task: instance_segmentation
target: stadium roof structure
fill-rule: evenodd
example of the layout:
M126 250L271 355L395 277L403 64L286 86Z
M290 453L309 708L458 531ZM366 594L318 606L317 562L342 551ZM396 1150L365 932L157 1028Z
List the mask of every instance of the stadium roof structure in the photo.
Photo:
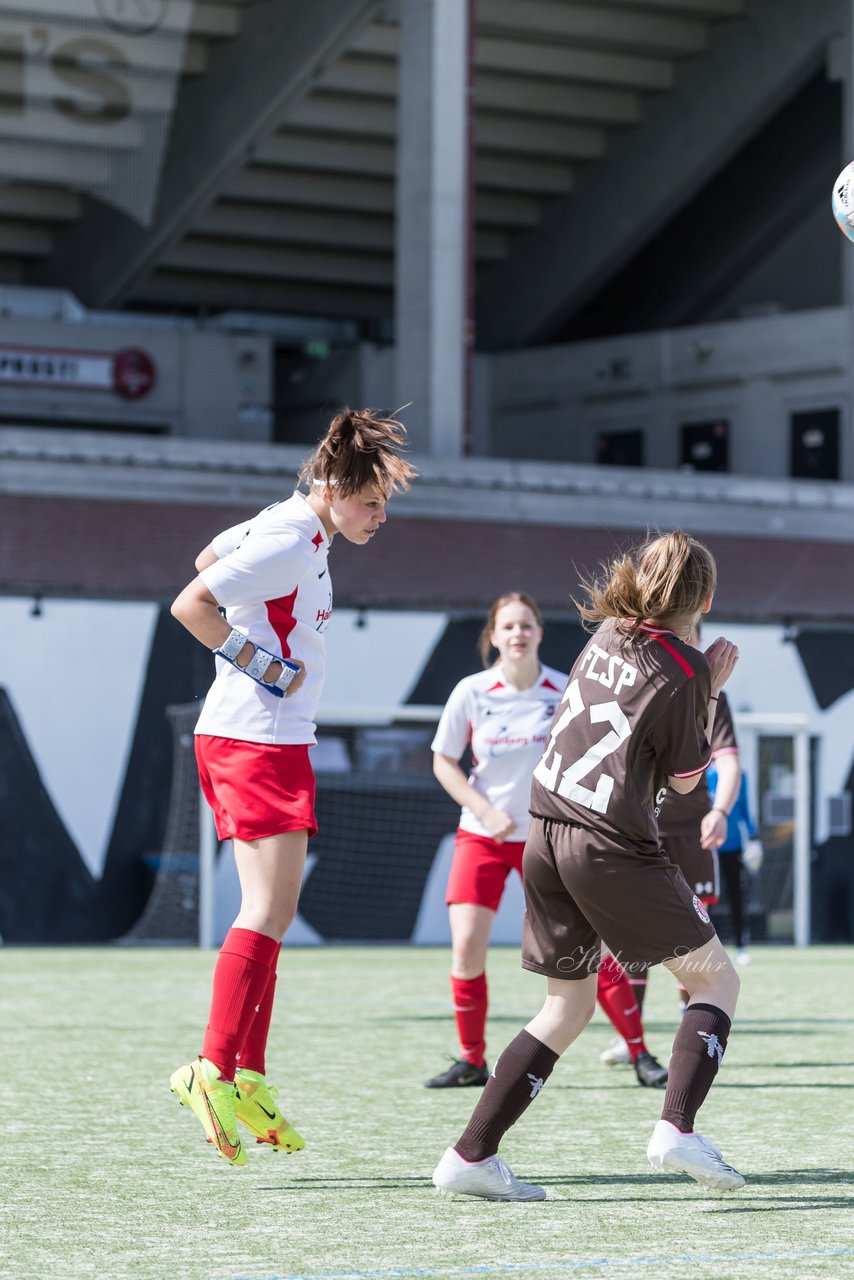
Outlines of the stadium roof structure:
M146 0L153 28L128 28L130 7L116 0L5 0L0 9L13 28L0 81L7 99L26 92L27 112L1 111L0 281L68 289L89 308L250 309L340 318L381 325L393 315L400 0L197 0L193 6ZM505 347L548 338L626 262L824 62L829 38L846 28L844 0L811 5L785 0L477 0L474 39L474 209L479 343ZM148 190L148 225L102 198L106 190L121 202L146 165L153 137L163 145L156 200ZM170 120L151 121L175 97ZM101 127L96 157L84 144ZM180 69L177 84L167 83L169 66Z

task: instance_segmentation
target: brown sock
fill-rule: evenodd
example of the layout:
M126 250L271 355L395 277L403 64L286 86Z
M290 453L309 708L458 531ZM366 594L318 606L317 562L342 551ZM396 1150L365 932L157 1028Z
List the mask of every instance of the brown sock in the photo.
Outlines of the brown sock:
M668 1068L668 1081L661 1118L671 1123L683 1132L692 1132L696 1114L706 1097L716 1075L726 1047L731 1021L725 1013L715 1006L697 1003L688 1007L677 1031Z
M647 988L647 977L637 978L629 976L629 980L640 1012L642 1014Z
M467 1127L454 1147L467 1162L479 1161L495 1154L504 1135L520 1117L544 1086L560 1056L523 1029L500 1055Z

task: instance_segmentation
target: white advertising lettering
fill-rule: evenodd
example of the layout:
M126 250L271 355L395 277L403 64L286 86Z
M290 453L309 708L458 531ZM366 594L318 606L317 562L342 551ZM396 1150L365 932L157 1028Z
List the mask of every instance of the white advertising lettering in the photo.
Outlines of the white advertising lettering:
M614 700L593 704L589 709L590 724L609 724L611 729L589 747L580 758L563 767L563 755L554 749L557 738L576 718L588 711L583 700L579 681L576 677L568 686L563 701L567 706L553 728L548 746L534 772L534 777L548 790L596 812L605 813L614 788L614 777L601 772L594 789L584 786L581 781L622 745L631 734L631 727L619 704Z
M597 682L607 688L613 689L617 696L623 688L634 685L637 677L637 668L618 655L609 654L592 641L580 662L580 667L586 677ZM601 669L596 669L600 661L603 665Z

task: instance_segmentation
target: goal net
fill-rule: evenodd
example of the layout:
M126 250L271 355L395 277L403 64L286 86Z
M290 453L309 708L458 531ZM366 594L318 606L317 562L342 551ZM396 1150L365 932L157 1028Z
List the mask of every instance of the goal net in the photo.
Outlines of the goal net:
M810 940L810 866L812 835L811 745L805 717L781 714L735 713L734 718L742 768L747 778L751 810L764 851L762 865L755 875L744 872L748 885L748 922L754 941L767 940L807 945ZM726 937L727 912L718 908L717 916Z
M421 926L428 896L441 896L459 809L433 778L431 744L441 707L330 707L319 712L318 743L311 756L317 780L318 835L311 841L297 921L287 940L388 943L437 939ZM759 874L749 877L748 920L753 939L809 943L810 747L805 723L799 718L749 713L735 715L743 768L747 774L751 806L765 850ZM172 787L166 833L148 904L125 941L218 945L238 909L238 885L229 841L219 846L209 810L200 796L193 747L193 730L200 708L195 703L168 708L174 747ZM717 911L717 921L726 939L729 921L725 902Z
M193 741L193 735L200 708L198 702L169 705L165 711L172 730L172 770L169 803L162 850L149 861L155 874L150 894L140 918L122 939L125 943L196 944L199 938L200 835L208 820L209 811L203 816Z

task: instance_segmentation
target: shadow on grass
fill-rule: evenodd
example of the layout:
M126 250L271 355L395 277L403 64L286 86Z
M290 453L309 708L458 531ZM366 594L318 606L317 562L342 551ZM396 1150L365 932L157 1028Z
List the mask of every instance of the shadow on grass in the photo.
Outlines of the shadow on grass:
M448 1010L444 1012L400 1015L394 1014L381 1014L366 1016L364 1022L390 1022L402 1024L433 1023L452 1023L453 1013L449 1006ZM518 1013L489 1014L489 1023L506 1023L520 1028L528 1022L536 1011L536 1000L532 1006Z
M772 1171L767 1173L746 1174L748 1181L748 1191L756 1186L782 1186L799 1184L814 1185L827 1184L837 1186L854 1185L854 1170L821 1168ZM539 1180L544 1185L628 1185L652 1183L665 1186L688 1186L690 1182L683 1180L673 1181L679 1175L638 1173L634 1174L578 1174L555 1177L546 1176ZM535 1176L526 1172L526 1180Z
M789 1020L778 1020L736 1019L734 1034L745 1038L755 1036L785 1036L791 1039L794 1034L804 1038L817 1033L805 1028L836 1027L842 1028L854 1025L854 1019L834 1018L822 1019L812 1018ZM452 1012L448 1011L402 1014L372 1014L365 1017L364 1022L410 1024L449 1023ZM516 1013L512 1012L489 1014L490 1024L520 1027L530 1020L536 1010L537 1002L533 1001L532 1005ZM660 1036L672 1040L678 1027L678 1020L675 1015L673 1021L644 1021L644 1030L647 1037Z
M795 1035L806 1037L816 1033L811 1028L844 1028L854 1025L854 1019L842 1018L764 1019L740 1018L737 1013L733 1033L748 1036L765 1036L784 1035L791 1038ZM646 1033L674 1034L679 1019L675 1017L673 1021L644 1021L644 1028Z
M759 1082L745 1082L741 1083L715 1080L715 1090L726 1089L752 1089L775 1090L810 1089L854 1089L854 1083L842 1083L821 1081L811 1082L775 1082L771 1081Z
M342 1177L332 1178L300 1178L273 1186L262 1186L255 1189L259 1192L274 1193L286 1192L291 1193L308 1193L333 1191L394 1189L408 1191L424 1189L434 1190L430 1177L424 1176L371 1177Z
M771 1062L753 1063L740 1060L729 1064L732 1069L772 1069L776 1070L785 1069L799 1069L803 1068L816 1069L834 1069L850 1067L854 1067L854 1061L835 1060L784 1062Z
M723 1205L707 1210L711 1213L742 1213L811 1212L816 1210L839 1209L851 1210L854 1205L853 1197L829 1197L815 1196L813 1197L765 1197L759 1200L746 1202L741 1197L737 1203Z
M558 1176L539 1176L525 1168L524 1178L548 1188L627 1188L668 1189L679 1195L690 1185L690 1181L667 1174L578 1174ZM262 1192L305 1192L367 1189L432 1190L432 1184L428 1176L342 1176L336 1177L299 1177L276 1186L263 1186L256 1189ZM763 1174L748 1174L747 1188L739 1194L738 1203L744 1206L744 1199L755 1189L766 1187L832 1185L836 1187L854 1185L854 1171L822 1168L777 1171ZM792 1207L808 1207L809 1201L820 1207L851 1207L854 1200L849 1195L829 1198L818 1195L793 1201L788 1197L764 1197L757 1206L750 1202L743 1211L759 1208L773 1201ZM631 1197L641 1199L654 1197Z

